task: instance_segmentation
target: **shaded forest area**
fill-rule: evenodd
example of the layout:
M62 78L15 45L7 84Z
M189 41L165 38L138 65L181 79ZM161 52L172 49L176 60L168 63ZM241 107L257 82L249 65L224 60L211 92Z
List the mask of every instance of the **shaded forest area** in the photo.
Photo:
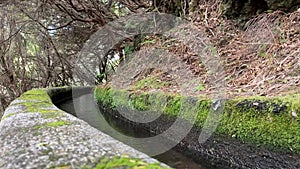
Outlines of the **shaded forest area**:
M17 1L1 0L0 5L0 100L0 113L4 110L13 99L19 96L25 91L34 88L72 85L74 81L72 71L80 50L91 35L104 25L121 17L136 13L156 12L167 13L182 17L191 22L200 30L206 32L213 43L219 55L224 62L228 90L230 95L272 95L287 92L299 92L300 66L300 20L299 1L288 1L284 4L278 1L250 0L241 1L227 0L107 0L37 0ZM211 89L206 79L205 71L193 53L185 45L175 43L168 46L168 50L180 55L182 60L187 64L195 75L203 78L203 88L201 92L207 92ZM156 44L144 44L138 35L119 44L113 50L121 56L131 51L149 47L162 47L162 38L149 36L147 40L156 39ZM100 72L105 76L101 76L99 81L101 84L108 71L108 53L99 66ZM172 81L168 78L161 76L162 81Z

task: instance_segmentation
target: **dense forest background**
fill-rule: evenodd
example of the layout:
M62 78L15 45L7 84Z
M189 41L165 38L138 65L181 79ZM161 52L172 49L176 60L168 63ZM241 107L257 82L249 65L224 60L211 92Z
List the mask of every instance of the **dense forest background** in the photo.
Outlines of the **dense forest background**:
M286 1L282 4L278 1L250 0L240 1L228 0L224 1L218 0L28 0L24 1L12 0L1 0L0 6L0 116L11 101L29 89L71 85L74 80L72 72L79 52L88 38L102 26L121 17L133 14L151 12L169 13L185 19L193 23L200 29L208 34L217 49L217 51L224 61L229 91L251 93L262 95L276 94L280 92L286 92L299 88L300 63L299 59L300 49L300 26L299 1ZM195 74L201 76L203 71L198 62L184 45L170 45L170 50L181 55L183 60L188 64ZM143 40L139 36L125 40L122 44L118 44L113 50L121 56L130 53L129 51L140 49ZM108 54L99 65L104 76L108 71ZM97 83L103 82L103 77ZM146 37L150 39L159 37Z

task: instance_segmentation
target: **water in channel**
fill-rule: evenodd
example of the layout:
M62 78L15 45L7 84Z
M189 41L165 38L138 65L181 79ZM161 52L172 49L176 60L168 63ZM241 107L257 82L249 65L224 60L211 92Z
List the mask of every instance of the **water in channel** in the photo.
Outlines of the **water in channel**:
M59 103L55 103L57 107L75 116L80 119L84 120L92 126L105 133L123 142L128 145L138 149L138 150L143 152L143 149L139 149L136 145L132 145L121 138L114 137L118 135L113 133L119 132L125 135L138 138L146 138L151 136L151 134L145 130L135 128L121 121L115 120L117 119L110 116L105 115L105 113L101 113L97 107L95 107L95 103L92 101L94 97L90 94L87 95L83 95L79 97L72 99L70 96L70 99ZM164 153L153 157L154 158L172 167L180 169L208 169L208 167L205 167L173 149L172 149ZM112 127L115 130L111 130ZM142 142L138 144L143 144Z

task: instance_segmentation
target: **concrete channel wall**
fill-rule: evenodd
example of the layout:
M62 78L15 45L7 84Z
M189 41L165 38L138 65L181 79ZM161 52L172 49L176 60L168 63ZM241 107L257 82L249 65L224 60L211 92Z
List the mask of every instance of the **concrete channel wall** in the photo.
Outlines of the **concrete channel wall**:
M92 127L85 122L59 109L52 103L51 98L55 98L62 97L64 92L70 92L73 88L57 88L53 89L37 89L26 92L20 97L12 102L5 112L0 124L0 168L6 169L13 168L19 169L24 168L94 168L100 165L106 165L110 160L123 165L127 165L126 163L136 163L136 165L148 167L152 165L156 168L167 167L167 166L136 150L122 143ZM124 164L121 163L127 160ZM82 89L75 89L79 91Z

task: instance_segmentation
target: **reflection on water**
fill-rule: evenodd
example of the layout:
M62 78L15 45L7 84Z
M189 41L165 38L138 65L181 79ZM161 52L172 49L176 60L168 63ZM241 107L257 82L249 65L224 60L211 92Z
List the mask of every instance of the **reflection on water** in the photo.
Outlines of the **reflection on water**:
M59 103L57 106L61 109L87 122L92 126L105 133L123 142L128 145L133 147L143 152L148 152L143 149L139 148L140 146L146 144L142 142L131 142L124 137L120 137L120 133L129 136L137 138L146 138L151 136L149 132L135 127L129 124L123 122L119 120L119 121L115 118L104 113L99 112L97 105L93 101L93 97L92 93L87 95L84 95L74 99L74 100L71 99L62 103ZM179 153L174 150L170 150L164 153L153 157L154 158L169 165L170 166L175 168L198 169L205 169L204 167L183 155ZM147 147L150 149L152 147Z

